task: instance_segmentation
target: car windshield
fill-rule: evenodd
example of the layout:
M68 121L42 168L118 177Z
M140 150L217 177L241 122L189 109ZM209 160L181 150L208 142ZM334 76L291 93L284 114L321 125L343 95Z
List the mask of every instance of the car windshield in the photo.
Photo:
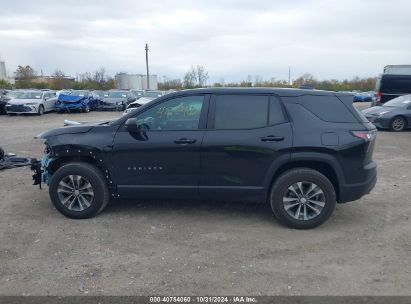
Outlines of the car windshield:
M159 91L150 91L148 92L144 92L143 96L145 97L149 97L156 98L161 96L161 92Z
M400 107L398 108L406 107L411 104L411 95L404 95L406 96L401 96L391 100L387 102L382 106L384 107Z
M111 91L110 93L109 91L108 97L111 98L123 98L127 97L127 94L124 92L115 91Z
M103 91L94 91L94 93L100 97L108 96L107 95L107 93Z
M11 98L15 98L25 92L19 91L13 91L9 92L6 96L7 96Z
M142 96L143 95L143 91L132 90L131 92L136 96Z
M70 95L76 96L80 96L83 97L87 95L87 91L81 90L76 91L78 90L74 91L72 91L71 90Z
M16 99L41 99L42 95L42 92L18 92L21 94L17 94Z

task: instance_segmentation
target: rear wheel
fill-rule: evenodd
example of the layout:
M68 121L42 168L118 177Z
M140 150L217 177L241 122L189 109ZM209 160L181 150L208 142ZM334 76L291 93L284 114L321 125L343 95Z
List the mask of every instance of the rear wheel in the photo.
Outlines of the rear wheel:
M90 107L87 105L86 104L83 108L83 112L85 113L89 113L90 111Z
M331 216L336 204L336 196L334 188L331 182L322 174L315 170L307 168L297 168L285 172L278 178L272 187L270 201L273 212L281 223L287 226L298 229L308 229L316 227L322 224Z
M109 200L109 194L107 185L102 174L98 168L87 163L76 162L78 163L70 163L63 166L54 173L50 183L49 192L53 204L61 213L67 217L75 219L83 219L93 217L102 211L106 206Z
M398 132L403 131L406 127L406 121L403 117L399 116L397 117L395 117L391 122L391 123L390 127L392 131Z

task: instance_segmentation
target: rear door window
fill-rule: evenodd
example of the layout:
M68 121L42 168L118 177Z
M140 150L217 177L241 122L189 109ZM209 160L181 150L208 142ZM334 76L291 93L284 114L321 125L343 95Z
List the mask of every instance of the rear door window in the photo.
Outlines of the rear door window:
M216 100L214 128L217 129L248 129L264 127L267 125L269 96L249 95L217 95Z

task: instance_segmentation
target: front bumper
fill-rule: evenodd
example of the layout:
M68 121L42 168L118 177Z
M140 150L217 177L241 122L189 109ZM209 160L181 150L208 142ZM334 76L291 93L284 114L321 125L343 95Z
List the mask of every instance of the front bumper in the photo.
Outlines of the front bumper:
M373 161L367 165L363 167L364 173L366 177L365 181L361 183L351 184L345 184L340 186L340 193L338 203L345 203L357 200L364 196L364 195L369 194L376 184L377 180L377 164Z
M86 106L85 104L81 103L72 103L66 104L62 103L64 104L57 104L56 106L56 110L59 112L76 111L82 111Z
M390 127L390 119L382 117L368 115L365 115L367 119L368 120L374 125L378 128L381 129L389 129Z
M118 104L102 104L98 107L100 111L101 110L121 111L123 110L125 106L122 104L116 105Z
M36 114L38 111L38 105L6 105L5 109L8 114L20 114L29 113Z
M34 182L33 185L38 185L41 189L41 184L44 183L48 186L51 178L51 175L48 170L49 163L52 161L48 153L45 153L42 158L41 161L37 161L32 163L31 169L34 173L32 177Z

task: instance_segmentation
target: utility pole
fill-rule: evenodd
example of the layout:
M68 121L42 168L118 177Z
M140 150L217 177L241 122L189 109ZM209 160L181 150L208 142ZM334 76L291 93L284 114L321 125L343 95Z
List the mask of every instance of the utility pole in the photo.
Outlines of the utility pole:
M288 81L289 85L291 85L291 67L289 66Z
M146 58L146 63L147 79L147 89L148 91L150 89L149 82L150 84L149 79L149 73L148 58L148 52L149 48L147 42L145 46Z

